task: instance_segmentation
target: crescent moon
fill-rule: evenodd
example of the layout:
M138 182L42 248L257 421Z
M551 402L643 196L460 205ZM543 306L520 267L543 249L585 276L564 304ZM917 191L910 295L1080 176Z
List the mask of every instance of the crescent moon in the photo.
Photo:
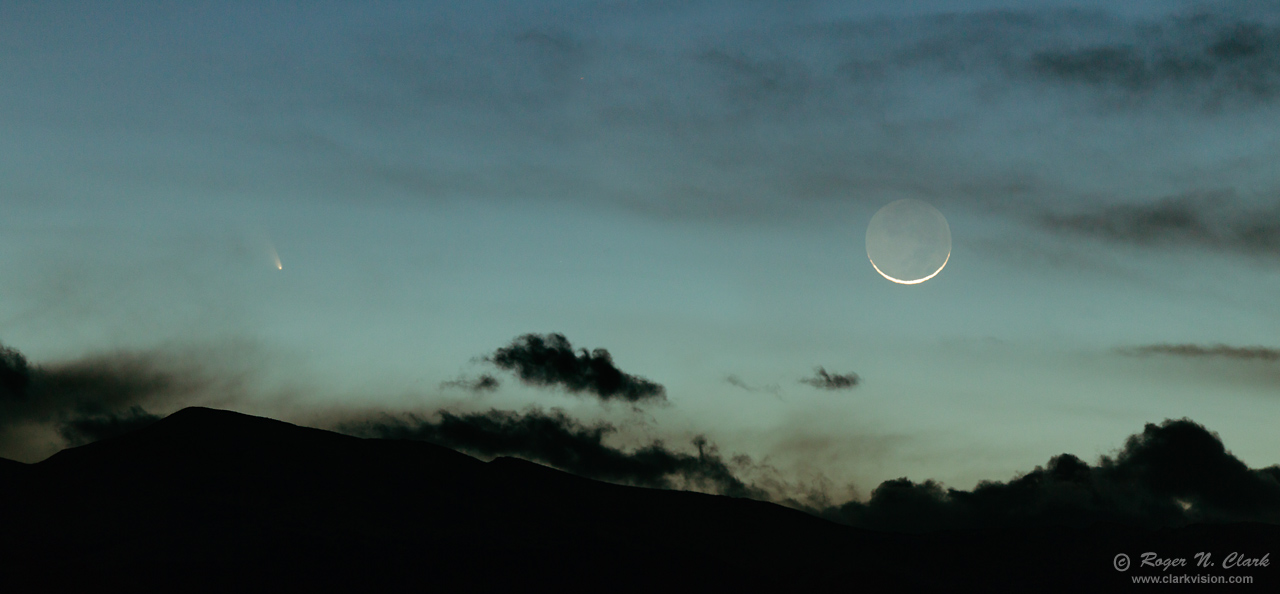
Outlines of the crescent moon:
M889 203L877 211L868 224L866 235L867 256L876 272L893 283L908 285L920 284L937 276L949 261L952 246L949 226L944 216L930 204L917 199L903 199Z
M949 260L950 252L949 250L946 257L941 267L938 270L927 276L916 280L903 280L892 277L880 270L873 261L869 260L876 271L886 279L898 284L911 285L922 283L932 278L941 272Z

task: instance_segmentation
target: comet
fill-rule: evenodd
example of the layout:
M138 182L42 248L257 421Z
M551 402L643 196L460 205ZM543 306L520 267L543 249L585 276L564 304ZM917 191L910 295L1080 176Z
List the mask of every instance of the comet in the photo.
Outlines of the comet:
M273 244L268 243L268 248L273 261L279 271L283 269L282 263L278 254Z

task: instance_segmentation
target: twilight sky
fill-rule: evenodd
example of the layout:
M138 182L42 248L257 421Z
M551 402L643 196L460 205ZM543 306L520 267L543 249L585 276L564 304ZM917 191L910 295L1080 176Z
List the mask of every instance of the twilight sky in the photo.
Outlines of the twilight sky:
M702 433L728 454L746 454L792 481L853 485L860 493L900 475L969 489L980 479L1005 479L1066 451L1088 459L1111 452L1145 423L1186 416L1214 431L1250 467L1279 462L1280 306L1280 9L1266 2L1130 2L1118 13L1106 2L545 1L330 2L13 2L0 5L0 341L46 369L147 369L187 380L145 389L147 410L164 414L197 402L302 421L338 410L437 411L523 410L532 404L618 425L617 444L660 437L677 446ZM636 407L521 381L483 358L529 334L563 333L576 349L607 349L619 369L665 387L666 404ZM879 207L902 197L928 201L948 218L954 247L947 269L921 286L897 286L878 276L865 258L865 226ZM37 418L0 438L0 456L36 461L64 445ZM857 376L856 385L824 390L817 369ZM466 388L486 373L502 381L494 390Z

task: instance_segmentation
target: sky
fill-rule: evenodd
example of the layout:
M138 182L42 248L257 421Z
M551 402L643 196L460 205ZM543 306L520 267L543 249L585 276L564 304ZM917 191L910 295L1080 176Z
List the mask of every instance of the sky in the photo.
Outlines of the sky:
M199 403L314 424L367 410L420 415L560 409L569 418L616 427L608 439L622 449L656 439L691 452L697 435L794 485L821 485L855 498L898 476L968 489L984 479L1005 480L1068 451L1088 461L1116 451L1145 424L1186 417L1209 428L1250 467L1280 463L1274 420L1280 412L1280 139L1280 10L1265 2L1089 2L718 2L229 2L13 2L0 6L0 337L82 404L139 405L156 415ZM952 237L951 259L940 275L920 285L896 285L878 275L865 257L866 226L879 207L904 197L927 201L946 217ZM521 358L557 334L574 350L606 350L593 369L618 370L631 393L544 375ZM9 410L0 456L34 462L69 444L50 413Z

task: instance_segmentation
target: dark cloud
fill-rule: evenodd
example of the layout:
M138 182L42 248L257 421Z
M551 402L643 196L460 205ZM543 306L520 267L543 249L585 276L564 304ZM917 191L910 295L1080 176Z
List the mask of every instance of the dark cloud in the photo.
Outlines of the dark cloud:
M1069 454L1052 457L1046 465L1005 483L984 481L971 491L948 489L933 481L915 483L905 478L886 481L876 488L867 502L851 502L821 510L820 514L858 527L911 532L959 528L1058 525L1080 525L1104 521L1152 527L1176 526L1199 522L1280 521L1280 465L1252 470L1227 450L1218 436L1186 418L1145 425L1143 433L1130 436L1116 458L1103 456L1094 467Z
M1136 107L1156 102L1210 112L1274 102L1280 88L1280 29L1269 15L1246 16L1224 12L1205 12L1192 16L1177 14L1152 18L1128 18L1105 12L1080 10L998 10L824 27L823 41L846 47L842 71L853 84L886 84L914 74L957 75L980 85L985 91L1006 90L1029 82L1060 90L1085 90L1111 106Z
M70 445L78 445L140 426L158 418L148 412L148 408L175 409L190 403L215 385L202 364L171 353L147 352L124 352L96 355L66 362L32 365L15 349L0 347L0 456L11 455L27 446L13 441L15 432L34 426L51 427Z
M1170 527L1198 523L1237 522L1280 522L1280 465L1252 470L1227 450L1218 435L1185 418L1146 425L1141 433L1130 436L1116 456L1103 456L1093 466L1068 453L1051 457L1047 464L1006 482L984 481L970 491L951 489L931 479L918 484L904 477L879 484L868 500L832 505L826 491L798 495L795 486L778 483L764 488L741 477L757 468L744 456L726 460L704 437L694 439L697 454L674 451L658 441L627 452L604 443L618 428L608 423L584 424L555 409L548 413L536 409L522 413L498 411L464 414L437 412L435 420L409 415L343 423L342 431L370 437L423 440L480 455L522 457L594 479L658 488L697 488L717 493L772 500L859 528L908 532L954 529L1085 525L1106 522L1146 527Z
M436 421L410 415L342 424L340 429L352 434L383 438L422 440L480 455L519 457L547 464L586 477L607 481L656 488L697 488L725 495L764 498L764 492L748 485L734 475L734 466L749 463L744 458L726 461L715 446L699 435L692 442L697 454L674 451L658 440L629 452L604 443L605 437L618 431L615 426L603 422L586 425L555 409L549 412L534 409L523 413L493 410L482 413L458 414L440 411Z
M1202 62L1180 63L1166 56L1153 65L1134 47L1125 45L1090 48L1075 51L1041 52L1032 59L1033 68L1039 73L1049 77L1097 85L1117 85L1137 91L1146 89L1163 79L1179 79L1193 74L1205 74L1211 67Z
M693 59L708 66L719 82L718 88L725 104L737 118L773 113L779 114L804 108L809 96L817 91L815 82L803 63L789 60L753 58L741 52L730 52L720 49L710 49L697 54Z
M1232 142L1235 120L1173 120L1168 128L1125 119L1099 122L1078 108L1083 94L1159 95L1198 106L1274 100L1277 29L1263 20L1231 15L1134 19L1095 12L1043 10L964 11L929 17L848 18L825 10L775 12L761 4L744 9L694 3L582 5L474 21L460 4L426 19L415 11L392 10L379 19L340 17L344 27L321 27L305 14L294 15L301 32L283 55L246 54L231 46L156 48L150 39L130 40L107 54L92 52L91 70L108 80L132 80L131 91L165 95L175 107L211 100L223 110L212 112L255 163L275 161L270 168L231 168L217 178L236 187L286 175L303 176L317 191L375 199L385 193L432 201L475 198L568 201L587 196L658 216L771 220L803 216L816 201L872 203L890 194L978 204L1069 199L1123 175L1126 181L1167 181L1171 166L1138 164L1113 175L1114 151L1145 135L1152 140L1135 157L1156 155L1163 142ZM109 93L82 109L83 123L120 121L116 112L176 126L190 120L182 110L157 115ZM162 49L185 84L132 69L128 55L152 55ZM232 28L218 39L267 42L261 30ZM1235 156L1204 150L1189 159L1208 169ZM417 158L415 151L445 150L450 159ZM212 140L187 129L195 152ZM239 57L231 62L206 58L224 51ZM32 69L27 84L38 84L43 73ZM50 44L48 56L69 51Z
M748 385L739 377L731 374L725 377L725 381L730 385L744 389L748 391L755 391L755 388Z
M1246 207L1223 192L1166 197L1151 203L1105 206L1090 212L1074 214L1049 214L1042 217L1041 224L1050 230L1086 235L1113 242L1150 246L1155 245L1192 245L1256 256L1280 256L1280 209L1259 209Z
M356 27L350 37L315 31L302 63L256 63L261 85L276 92L255 94L255 124L247 133L266 150L325 176L328 188L375 187L424 199L513 196L560 201L587 195L658 216L764 219L802 216L809 200L874 201L889 193L960 202L1068 198L1084 184L1079 167L1111 167L1109 150L1147 131L1124 119L1101 135L1069 134L1064 144L1053 129L1081 123L1081 95L1164 97L1198 106L1267 100L1275 50L1273 27L1241 17L1131 19L1099 12L1046 10L973 11L921 17L888 17L857 20L801 11L764 18L761 5L695 26L715 9L695 3L657 9L639 4L566 9L553 18L538 14L471 24L443 19L431 25L407 14L399 25ZM414 147L425 133L450 151L451 159L406 159L397 147ZM283 120L268 115L300 105L315 117ZM1027 135L1021 120L1036 117L1060 123ZM1213 139L1228 140L1235 129L1224 123L1206 128ZM1080 142L1086 148L1065 156L1055 146Z
M1220 344L1206 346L1191 344L1157 344L1119 349L1121 353L1131 355L1167 355L1185 357L1218 357L1242 360L1251 360L1274 361L1280 360L1280 349L1256 346L1250 347L1236 347Z
M0 345L0 402L4 402L24 398L30 379L30 367L28 362L22 354L14 349Z
M1096 236L1108 240L1147 244L1162 242L1214 243L1218 241L1217 232L1204 217L1204 202L1186 197L1170 197L1151 204L1108 206L1097 212L1086 214L1046 216L1043 223L1051 229L1069 231Z
M480 376L473 378L462 377L455 380L447 381L440 384L441 388L459 388L476 393L483 392L491 392L500 387L500 381L492 375L486 374L481 374Z
M77 446L124 434L144 427L158 420L162 417L147 412L139 406L133 406L123 412L111 412L72 417L63 422L58 429L59 434L72 446Z
M1171 18L1155 26L1137 27L1129 43L1106 43L1036 52L1029 61L1031 71L1047 80L1121 92L1138 97L1149 96L1158 92L1189 93L1205 107L1216 108L1230 101L1268 101L1274 99L1280 87L1280 29L1270 25L1204 14L1193 18Z
M562 334L554 333L544 336L529 334L519 337L508 346L499 349L487 359L502 369L514 371L524 383L541 386L560 386L572 393L590 393L605 401L618 400L634 403L666 400L665 387L644 378L624 373L615 366L607 350L599 349L592 351L581 349L581 354L576 354L568 340Z
M852 389L858 385L860 378L856 373L836 374L829 373L822 367L815 368L815 376L810 378L801 379L800 382L811 385L816 388L828 390L839 390Z

